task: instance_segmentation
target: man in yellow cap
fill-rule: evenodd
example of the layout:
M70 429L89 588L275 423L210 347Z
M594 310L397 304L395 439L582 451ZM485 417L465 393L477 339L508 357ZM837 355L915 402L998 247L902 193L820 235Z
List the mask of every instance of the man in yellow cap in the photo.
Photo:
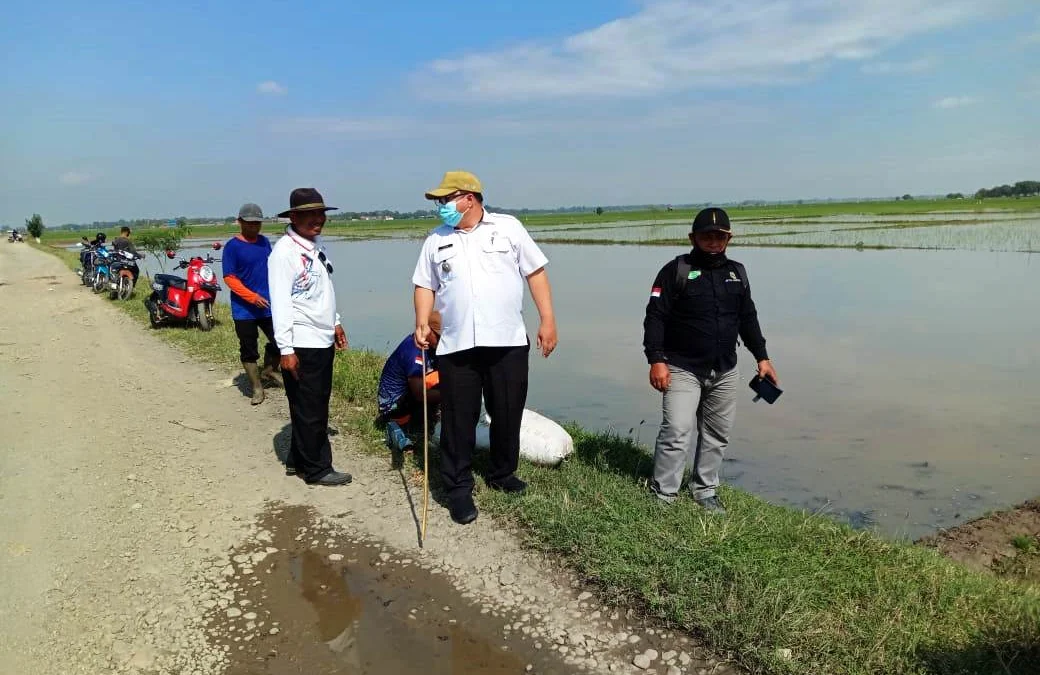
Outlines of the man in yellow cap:
M520 425L527 396L529 341L521 314L525 279L541 319L537 335L537 347L545 358L557 347L557 332L548 277L544 268L548 261L521 223L514 217L485 210L483 188L476 176L466 171L448 171L439 185L424 195L438 204L442 224L426 238L413 275L416 322L415 342L421 349L431 347L430 315L435 308L441 315L442 329L436 347L441 393L441 477L448 495L450 516L460 525L474 521L478 514L472 498L474 483L471 466L482 395L490 415L490 468L485 480L492 489L521 494L527 485L514 474L518 466Z

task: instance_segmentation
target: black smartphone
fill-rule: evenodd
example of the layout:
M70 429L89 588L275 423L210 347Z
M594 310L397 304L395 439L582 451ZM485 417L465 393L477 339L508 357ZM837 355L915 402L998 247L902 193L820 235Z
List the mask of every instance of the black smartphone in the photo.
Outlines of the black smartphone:
M749 387L757 394L753 400L757 402L760 398L766 400L768 404L773 404L783 392L781 389L768 379L756 375L749 383Z

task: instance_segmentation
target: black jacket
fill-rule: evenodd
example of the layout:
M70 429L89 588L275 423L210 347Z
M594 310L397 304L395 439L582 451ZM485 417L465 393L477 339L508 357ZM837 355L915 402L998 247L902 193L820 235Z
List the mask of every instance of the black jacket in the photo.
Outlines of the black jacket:
M737 362L736 347L738 335L758 362L768 358L744 266L730 259L715 269L706 269L691 265L692 270L679 294L676 277L678 261L674 258L660 270L654 282L644 321L644 349L649 364L666 362L704 377L712 371L725 372L735 367ZM690 262L692 257L688 253L685 261Z
M114 238L112 245L113 249L118 250L125 250L138 257L143 257L138 252L136 248L129 238L121 236Z

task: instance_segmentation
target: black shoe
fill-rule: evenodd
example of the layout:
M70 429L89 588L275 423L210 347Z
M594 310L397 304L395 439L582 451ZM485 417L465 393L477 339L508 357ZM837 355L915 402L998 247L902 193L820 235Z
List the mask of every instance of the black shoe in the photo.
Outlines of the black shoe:
M694 501L708 512L709 514L722 516L726 516L726 511L717 495L701 499L695 499Z
M308 481L308 485L333 486L337 486L349 484L352 480L352 476L348 473L340 472L333 470L324 476L314 481Z
M457 523L463 525L473 522L478 517L478 511L471 495L466 495L461 497L452 498L449 503L449 510L452 520Z
M489 481L488 485L491 489L512 494L524 494L527 487L527 483L520 479L514 474L503 479L495 481Z
M285 476L296 476L297 472L296 468L293 464L285 463Z

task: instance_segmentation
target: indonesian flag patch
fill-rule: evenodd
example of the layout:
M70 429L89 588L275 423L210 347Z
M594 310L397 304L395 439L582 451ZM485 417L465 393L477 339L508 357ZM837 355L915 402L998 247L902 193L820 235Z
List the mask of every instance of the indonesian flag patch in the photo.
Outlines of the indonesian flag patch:
M650 297L653 298L659 298L661 295L661 291L662 291L661 287L653 287L651 291Z
M421 354L415 357L414 363L421 366L423 365L423 360Z

